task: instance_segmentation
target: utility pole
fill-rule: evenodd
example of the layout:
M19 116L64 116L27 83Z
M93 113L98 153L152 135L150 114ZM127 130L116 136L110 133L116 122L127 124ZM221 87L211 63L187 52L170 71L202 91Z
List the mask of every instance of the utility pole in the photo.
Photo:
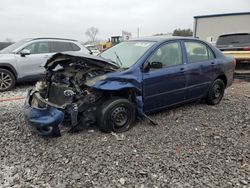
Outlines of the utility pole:
M137 38L139 38L139 26L137 29Z

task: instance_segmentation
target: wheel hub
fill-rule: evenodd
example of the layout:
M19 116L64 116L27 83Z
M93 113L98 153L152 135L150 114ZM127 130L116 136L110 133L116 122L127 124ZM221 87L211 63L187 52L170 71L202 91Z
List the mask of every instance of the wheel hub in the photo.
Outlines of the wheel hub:
M7 74L3 72L1 72L0 75L0 87L1 89L5 89L11 86L11 82L12 82L10 75Z
M214 88L214 96L215 98L219 98L221 94L221 89L220 85L215 85Z
M115 126L121 127L125 125L127 122L128 118L127 111L125 107L117 107L111 114L111 119Z

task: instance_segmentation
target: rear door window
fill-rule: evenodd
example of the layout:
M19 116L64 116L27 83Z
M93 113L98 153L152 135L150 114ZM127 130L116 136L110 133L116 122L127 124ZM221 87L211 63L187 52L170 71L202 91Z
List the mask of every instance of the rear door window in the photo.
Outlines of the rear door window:
M52 52L61 52L72 51L72 48L70 43L66 42L52 42L52 46L51 48Z
M197 42L185 42L185 46L187 54L189 64L190 63L192 63L206 61L210 59L214 59L215 57L211 49L209 48L205 45L201 43Z

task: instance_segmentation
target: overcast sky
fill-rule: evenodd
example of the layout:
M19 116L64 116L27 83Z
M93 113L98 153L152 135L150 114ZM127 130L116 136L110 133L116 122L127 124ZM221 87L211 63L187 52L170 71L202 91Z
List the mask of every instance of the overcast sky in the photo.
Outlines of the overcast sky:
M84 42L88 39L85 33L86 29L92 26L99 28L98 38L105 39L113 35L121 35L122 30L131 32L134 37L137 36L137 27L140 31L140 36L149 36L158 33L166 33L171 32L176 28L189 28L193 29L193 16L200 15L239 12L250 12L250 0L0 0L0 41L10 37L14 42L24 38L37 37L64 37L76 39Z

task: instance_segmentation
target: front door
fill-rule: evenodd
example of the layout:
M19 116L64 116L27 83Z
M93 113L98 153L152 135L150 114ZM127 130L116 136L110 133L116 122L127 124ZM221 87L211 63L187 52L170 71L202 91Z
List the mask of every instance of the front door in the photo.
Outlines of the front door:
M143 78L143 88L144 110L146 112L150 112L162 109L169 106L183 102L185 99L185 95L186 89L185 91L186 82L185 65L183 64L183 60L181 44L178 42L169 42L159 47L147 61L144 67ZM155 65L160 63L162 66L160 69L150 65Z
M30 51L30 53L29 55L21 56L20 54L16 54L17 64L20 73L20 77L33 76L37 76L41 75L45 73L45 68L43 67L47 61L48 59L53 53L50 52L49 43L45 41L46 42L37 42L30 44L24 48Z

